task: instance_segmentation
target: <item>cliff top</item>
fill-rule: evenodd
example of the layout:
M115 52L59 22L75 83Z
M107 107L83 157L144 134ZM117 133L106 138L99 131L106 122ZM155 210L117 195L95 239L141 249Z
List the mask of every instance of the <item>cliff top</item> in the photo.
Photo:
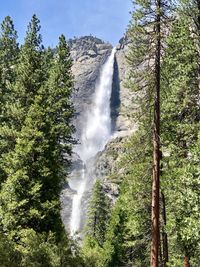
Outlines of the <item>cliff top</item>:
M112 45L103 41L100 39L96 37L90 36L85 36L79 38L69 39L69 41L68 42L71 53L71 55L74 61L78 60L80 57L85 56L95 57L100 54L105 53L105 50L110 50L112 49Z

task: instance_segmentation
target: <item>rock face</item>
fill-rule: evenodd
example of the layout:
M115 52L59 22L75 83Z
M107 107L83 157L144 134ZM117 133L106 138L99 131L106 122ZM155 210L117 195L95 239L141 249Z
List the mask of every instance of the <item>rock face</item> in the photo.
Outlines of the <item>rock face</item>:
M116 91L119 92L119 107L117 116L116 121L116 126L115 130L117 135L120 136L125 136L129 135L134 131L136 130L136 125L131 115L132 115L132 108L133 104L132 100L134 93L129 90L131 89L127 89L125 85L126 80L128 75L129 69L126 58L128 50L129 41L128 41L127 37L123 37L119 42L117 46L115 69L113 83L113 94L116 95Z
M73 101L76 114L74 122L77 132L77 138L79 138L85 119L83 116L85 109L86 111L91 103L91 99L95 89L95 85L97 84L102 65L103 65L110 54L112 50L112 45L92 36L88 36L75 39L69 41L69 45L73 62L72 72L73 72L75 83L75 91L73 97ZM133 120L131 119L130 112L132 108L132 95L129 89L125 88L125 81L128 71L126 60L126 55L129 43L126 37L121 39L116 47L117 51L116 52L114 67L113 84L111 104L112 129L120 135L129 135L135 128Z
M118 164L124 149L123 145L130 134L136 130L136 125L131 116L133 94L125 86L125 79L128 72L128 69L126 61L126 56L128 46L128 42L127 38L122 38L116 48L116 53L114 67L113 81L111 101L111 113L113 137L102 152L99 152L94 159L90 169L93 180L102 179L104 190L114 204L119 194L119 177L115 174L118 170ZM73 96L73 101L76 113L73 124L76 128L76 136L77 140L81 136L81 132L84 126L85 119L84 114L91 104L92 96L95 90L95 85L97 84L102 65L103 65L108 57L111 53L112 47L109 43L106 43L97 38L91 36L88 36L77 39L69 40L69 43L71 54L73 61L73 66L72 70L74 75L75 83L75 92ZM74 192L66 185L61 196L62 208L62 217L67 229L72 205L72 199ZM71 174L75 178L78 168L82 163L76 154L74 157ZM91 190L83 201L87 202L91 192ZM123 167L120 171L123 172ZM87 207L87 204L83 206Z
M101 67L111 53L112 49L112 45L104 42L97 38L91 36L88 36L77 39L69 40L69 45L73 62L72 73L73 71L75 82L75 92L73 96L73 101L76 113L76 117L74 123L77 130L77 134L76 137L79 138L81 133L81 129L83 128L83 124L85 120L83 116L84 112L83 111L87 110L89 105L91 104L91 98L93 94L95 89L95 85L99 76L100 70L101 72Z

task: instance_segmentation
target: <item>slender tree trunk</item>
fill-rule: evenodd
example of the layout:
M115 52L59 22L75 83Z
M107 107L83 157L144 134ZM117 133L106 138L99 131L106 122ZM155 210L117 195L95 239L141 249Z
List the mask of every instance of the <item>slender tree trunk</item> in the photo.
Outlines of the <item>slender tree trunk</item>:
M197 39L197 46L198 56L200 59L200 39L199 41L200 35L200 0L197 0L197 18L196 25L197 29L196 30L198 38ZM200 64L198 60L198 81L199 95L200 93Z
M190 267L190 263L189 256L186 255L184 259L184 267Z
M165 230L167 220L166 218L165 197L162 191L161 195L162 203L162 219L163 223L162 236L163 252L163 265L161 266L166 267L166 263L169 261L168 250L168 239L167 234Z
M159 262L163 263L163 257L162 244L162 239L160 235L159 248L159 253L160 255ZM162 266L163 266L163 265L162 264Z
M154 118L153 141L153 165L152 188L152 214L151 239L152 237L151 246L151 267L158 267L159 261L159 238L160 234L159 227L159 205L160 171L160 63L161 47L160 28L161 14L160 16L161 6L161 0L157 0L156 3L157 8L155 33L156 33L156 55L155 62L155 93L154 114Z

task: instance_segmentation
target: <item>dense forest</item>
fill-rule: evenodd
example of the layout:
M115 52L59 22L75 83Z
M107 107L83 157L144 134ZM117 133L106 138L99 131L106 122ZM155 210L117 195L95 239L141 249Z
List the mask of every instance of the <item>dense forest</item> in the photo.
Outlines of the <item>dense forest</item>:
M73 86L73 78L71 72L71 61L67 44L64 36L61 36L55 52L42 46L39 21L34 14L28 27L24 43L20 48L17 42L17 35L11 17L6 17L1 26L0 51L0 68L1 72L0 81L1 93L0 140L0 168L1 172L0 215L1 219L0 228L1 233L0 246L0 266L76 266L71 246L63 227L60 214L60 204L59 197L69 164L66 155L70 155L73 142L72 135L74 130L70 122L73 113L73 109L70 99Z
M72 122L74 110L71 98L74 88L74 81L71 69L72 65L69 48L65 38L62 34L55 49L43 47L39 19L34 14L28 26L24 42L20 46L17 41L17 34L12 20L8 15L1 24L0 41L0 216L0 266L5 267L65 267L112 267L145 266L196 267L200 266L200 103L200 0L169 1L165 0L135 0L133 4L132 18L128 28L129 50L127 56L129 71L125 85L134 92L133 107L130 113L137 123L137 129L123 146L123 151L117 172L112 174L120 188L120 194L114 205L105 193L101 180L96 181L89 206L83 241L72 239L66 231L62 222L60 212L61 208L60 195L71 164L70 159L73 144L77 142L73 137L74 129Z

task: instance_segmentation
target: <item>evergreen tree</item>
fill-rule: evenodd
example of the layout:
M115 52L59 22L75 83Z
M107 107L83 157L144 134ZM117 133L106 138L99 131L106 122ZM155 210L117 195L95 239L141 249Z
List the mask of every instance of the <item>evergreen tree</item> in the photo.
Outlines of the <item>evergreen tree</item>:
M50 49L45 50L41 44L39 19L34 15L29 25L24 43L19 52L19 57L14 58L14 50L12 60L7 58L12 48L8 47L7 57L2 53L1 68L7 74L1 76L1 84L9 85L3 93L3 99L6 99L5 112L1 110L2 124L0 128L1 136L1 146L2 150L0 166L3 173L0 196L1 236L0 234L1 266L49 266L53 267L68 266L82 266L81 260L77 254L77 249L75 245L70 243L61 220L60 209L60 194L70 161L68 160L71 150L73 127L70 122L74 111L71 102L71 95L73 88L73 78L71 72L72 63L70 57L69 50L64 36L61 36L55 53ZM2 44L15 44L11 29L8 33L8 39Z
M69 48L65 38L62 34L59 40L59 44L56 51L55 60L49 73L49 80L47 81L45 94L47 94L45 106L49 114L49 119L53 121L51 125L51 132L52 136L55 140L58 150L59 160L66 160L66 153L69 154L71 153L71 145L73 142L72 134L74 129L71 123L72 116L74 111L73 106L71 101L71 97L73 88L73 76L71 72L72 62L70 57Z
M66 172L64 162L71 151L72 134L73 128L70 124L71 117L73 112L70 99L73 86L73 81L71 73L71 62L67 45L64 36L61 36L54 61L49 71L49 75L43 74L46 65L41 62L43 57L40 45L41 36L37 34L40 28L37 19L34 15L32 21L29 26L25 42L20 55L18 75L15 87L15 92L17 99L15 109L20 114L16 118L20 124L17 125L17 136L14 149L5 155L3 168L9 178L2 184L1 197L1 212L3 229L11 239L20 244L28 231L32 229L37 233L46 233L53 232L56 236L57 241L62 240L64 231L60 215L60 193ZM44 77L48 77L46 83ZM28 64L29 68L24 68Z
M36 16L37 15L33 15L32 19L28 26L26 34L25 41L20 50L19 62L17 66L17 77L16 82L14 87L15 99L14 108L21 110L21 117L18 113L15 119L19 121L18 122L19 127L23 122L25 118L26 113L30 106L34 101L34 97L38 92L39 89L44 82L44 71L42 67L42 60L41 60L43 52L43 47L41 44L42 38L39 32L40 30L40 22Z
M93 189L93 193L90 201L88 210L87 215L87 219L85 229L85 233L83 246L82 250L85 263L86 267L98 266L102 266L103 251L103 247L105 240L106 242L106 237L105 237L108 224L109 222L111 205L109 198L106 196L101 183L99 180L97 180Z
M5 152L2 156L1 164L1 168L5 174L5 172L7 157L13 150L19 133L21 129L26 116L27 111L31 102L34 98L34 94L38 89L42 83L41 52L41 36L38 34L39 28L40 30L39 21L34 14L31 22L28 27L27 33L24 45L20 49L19 57L15 66L15 79L10 82L10 88L9 92L3 94L6 99L5 110L3 117L4 117L4 122L1 126L1 143L3 152ZM9 48L9 50L11 55L14 50ZM9 43L15 43L14 41ZM6 178L6 174L5 176L4 181Z
M159 230L159 203L160 181L160 162L161 158L160 145L160 104L161 78L160 67L163 38L165 34L164 28L163 26L169 13L169 7L170 1L164 1L160 0L152 1L151 0L143 1L137 0L139 1L134 1L135 7L129 33L132 43L130 47L130 51L128 60L132 69L130 73L131 79L129 86L133 88L138 93L139 103L139 117L144 116L148 111L150 123L152 130L150 133L153 145L152 150L153 155L152 178L152 235L151 258L151 266L157 267L159 263L159 241L160 237Z
M40 46L41 38L38 34L40 28L38 19L34 15L30 24L29 24L25 42L21 49L17 66L16 75L16 80L13 87L12 99L7 106L7 114L8 120L6 126L13 133L8 152L4 154L1 162L3 171L6 173L7 178L2 185L1 196L1 210L3 218L2 222L4 231L9 231L10 236L20 235L19 230L27 225L29 215L25 216L23 215L27 213L27 209L31 209L30 202L32 198L36 197L38 191L40 187L39 181L35 181L36 185L34 184L32 171L32 177L30 177L26 166L28 163L31 169L31 162L33 155L31 155L31 150L34 144L36 147L36 140L38 132L36 127L38 123L38 120L34 122L30 129L27 126L27 122L30 124L33 120L33 117L31 121L28 115L33 113L33 108L31 105L42 83L41 56L41 51ZM4 137L5 140L9 139L10 132L8 130L7 133ZM9 190L13 191L13 195L10 195ZM32 217L37 216L35 213ZM29 198L29 194L33 196ZM31 193L31 190L36 191ZM42 107L38 111L39 113Z
M6 88L8 91L10 85L15 79L15 71L14 71L18 55L19 50L17 42L17 33L14 27L14 25L12 20L8 15L4 20L1 25L0 44L0 51L1 81L1 91L3 96L8 96L8 92L6 92Z
M164 82L165 94L165 99L162 104L163 108L162 127L162 137L164 148L164 156L163 160L164 166L164 181L163 188L167 195L169 223L169 232L171 247L171 262L185 257L185 266L190 266L190 261L195 264L194 256L199 249L197 245L199 241L198 228L199 215L198 184L198 171L194 160L198 141L200 116L199 115L199 58L196 34L198 34L197 28L194 35L193 31L197 26L195 21L198 21L198 11L197 1L181 1L181 5L178 10L178 16L173 24L169 38L167 40L167 48L165 58L163 64L163 75L167 78ZM194 10L192 17L188 9ZM176 231L176 238L173 236ZM172 240L176 240L175 244Z
M92 198L90 203L87 217L86 236L91 237L97 242L99 246L102 246L105 240L105 235L108 222L109 218L109 210L110 202L107 196L106 196L100 181L98 180L94 186Z
M12 99L12 90L13 84L16 78L16 67L19 51L17 40L17 34L12 21L8 15L4 20L1 25L0 42L0 100L0 131L0 157L9 150L10 146L9 143L12 138L12 134L11 125L8 125L9 117L8 106ZM0 182L6 178L4 173L1 167L1 159L0 161Z
M148 182L151 178L152 154L151 138L146 135L146 129L140 128L128 141L125 145L124 154L123 158L121 160L120 166L125 166L125 172L122 183L120 187L120 196L112 212L110 221L106 235L106 241L104 245L105 256L104 257L109 264L105 266L125 266L126 264L140 266L149 266L150 242L150 230L151 226L150 217L151 206L150 208L151 188L151 183Z

